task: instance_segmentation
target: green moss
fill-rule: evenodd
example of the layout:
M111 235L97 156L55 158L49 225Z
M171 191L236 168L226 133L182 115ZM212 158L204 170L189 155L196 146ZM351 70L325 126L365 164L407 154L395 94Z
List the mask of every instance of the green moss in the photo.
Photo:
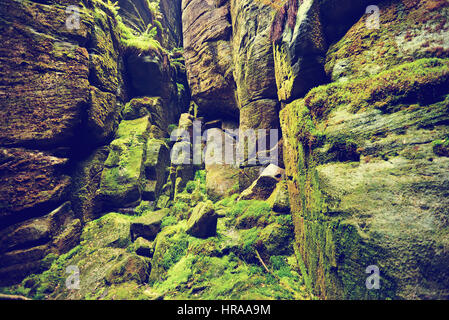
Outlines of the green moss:
M168 215L162 219L161 228L162 228L174 225L177 223L177 219L176 216L170 215Z
M271 208L268 203L264 201L250 200L248 207L242 212L238 216L236 220L236 226L239 228L248 228L254 226L258 226L262 227L268 224L273 222L273 217L271 213ZM240 207L236 206L236 210L233 210L233 215L240 211Z
M197 187L197 183L194 181L190 181L188 182L187 183L185 189L186 192L191 194L196 188Z
M136 207L134 212L136 216L141 216L148 212L154 211L153 210L153 205L148 201L141 201L139 205Z
M298 103L298 114L303 117L303 113L307 113L308 108L313 119L317 119L325 118L330 111L341 106L348 106L353 113L373 107L386 112L391 112L391 106L407 102L412 100L424 103L432 102L439 98L440 90L449 84L449 60L434 58L426 58L409 63L405 63L370 77L357 79L350 81L333 83L315 88L310 91L305 98Z
M354 215L353 211L345 210L344 204L339 202L340 192L348 192L346 186L334 194L330 193L325 176L320 176L317 170L334 161L347 169L360 166L360 146L370 139L371 132L363 132L351 135L343 129L334 129L340 123L330 123L337 112L356 112L362 115L373 114L390 119L403 119L398 128L433 127L430 123L437 123L436 119L445 119L439 114L444 114L443 110L448 102L444 100L449 80L449 60L430 58L399 65L373 76L325 85L311 90L304 99L294 101L281 111L281 122L284 139L284 160L289 177L288 184L299 266L307 288L320 297L331 299L383 299L396 297L397 282L391 275L397 271L384 267L381 290L368 290L364 282L367 277L365 270L367 266L385 261L386 253L378 245L376 235L367 235L363 225ZM379 195L383 187L375 183L364 182L360 189L351 190L352 197L363 198L366 194L366 183ZM332 176L349 175L347 171L337 172L333 170ZM361 209L370 208L371 203L361 205ZM396 246L402 246L396 240L388 239ZM434 147L442 146L441 141L436 141ZM424 158L421 154L412 159ZM327 124L332 125L332 129L327 130ZM360 220L367 221L365 216ZM400 173L392 172L392 176Z
M288 51L281 45L273 45L273 55L276 67L275 70L276 83L278 88L278 94L279 100L284 101L289 100L291 96L295 79L295 74L291 66L291 60Z

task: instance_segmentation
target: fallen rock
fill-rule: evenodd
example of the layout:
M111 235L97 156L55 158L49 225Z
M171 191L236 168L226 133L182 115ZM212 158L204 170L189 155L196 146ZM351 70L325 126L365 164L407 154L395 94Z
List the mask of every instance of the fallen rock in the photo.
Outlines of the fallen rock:
M131 225L130 218L117 213L109 213L98 219L90 222L85 225L81 239L83 241L89 243L92 247L101 248L126 248L131 244L130 229L130 223Z
M191 235L195 237L202 238L206 238L211 237L216 235L217 221L217 216L212 202L210 201L199 203L193 210L192 214L187 223L187 228L186 232Z
M286 213L290 212L290 204L289 197L288 188L287 184L285 180L279 182L276 186L275 190L273 192L267 200L271 207L274 212L282 213Z
M143 284L148 278L150 271L150 264L145 257L143 257L133 254L125 253L123 259L118 262L110 267L106 274L104 278L107 284L119 284L124 282L128 282L135 281L140 284Z
M142 237L148 240L153 241L156 237L159 232L160 232L161 228L162 219L168 214L169 210L163 209L158 211L148 213L136 219L131 223L130 228L131 239L133 240L139 238L137 237Z
M274 190L277 184L284 176L285 170L271 163L267 168L265 168L258 178L253 182L251 186L242 192L238 199L239 200L249 200L253 199L262 200L267 200Z
M154 250L153 249L153 242L149 241L142 237L138 237L134 242L134 246L136 254L146 257L151 258L153 255Z

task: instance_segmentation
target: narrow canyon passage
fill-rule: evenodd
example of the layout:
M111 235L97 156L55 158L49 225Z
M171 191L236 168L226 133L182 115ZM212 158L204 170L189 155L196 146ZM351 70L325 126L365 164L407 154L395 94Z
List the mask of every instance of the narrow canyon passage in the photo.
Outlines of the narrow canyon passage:
M315 299L447 299L449 295L449 242L449 1L443 0L133 0L2 0L0 7L0 225L0 295L36 299L137 299L141 300L200 299L298 300Z

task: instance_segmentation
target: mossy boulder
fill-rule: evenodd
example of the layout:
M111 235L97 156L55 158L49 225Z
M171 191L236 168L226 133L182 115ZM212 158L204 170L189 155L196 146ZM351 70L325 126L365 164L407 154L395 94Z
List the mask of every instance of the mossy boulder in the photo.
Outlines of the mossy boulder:
M161 229L161 225L162 221L169 212L168 208L153 212L148 212L132 221L130 228L130 233L133 240L139 237L142 237L148 240L153 241Z
M160 282L167 278L166 272L185 255L189 242L187 234L185 232L185 223L167 227L160 233L159 233L155 241L154 253L152 261L152 267L150 277L151 282L159 281Z
M105 281L107 285L121 283L125 283L134 281L139 284L145 283L148 278L150 266L150 264L148 260L144 258L137 255L128 255L123 259L121 260L114 265L110 268L105 276Z
M285 180L281 180L276 186L275 190L273 192L267 200L267 201L274 212L286 213L290 212L290 202L288 190L288 185L286 181Z
M138 255L150 258L153 256L154 250L153 246L153 242L150 241L142 237L140 237L135 240L133 245L136 253Z
M116 213L109 213L98 219L87 223L83 230L81 238L82 241L89 243L89 245L95 248L107 247L120 248L127 248L131 243L130 231L131 217Z
M110 145L111 150L105 164L105 168L102 174L99 193L105 205L115 207L123 207L135 205L140 201L143 187L145 152L148 135L149 124L148 117L145 117L134 120L121 121L116 134L116 138Z

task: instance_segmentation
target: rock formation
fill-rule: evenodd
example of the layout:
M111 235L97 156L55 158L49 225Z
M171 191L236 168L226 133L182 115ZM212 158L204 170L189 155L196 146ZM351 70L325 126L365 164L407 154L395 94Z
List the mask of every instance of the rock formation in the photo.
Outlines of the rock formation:
M0 4L0 213L0 295L46 299L435 299L449 298L447 226L449 211L449 3L444 0L174 0L44 0L3 0ZM67 270L81 276L78 290L68 290ZM379 272L380 287L372 289L367 281L372 271Z

